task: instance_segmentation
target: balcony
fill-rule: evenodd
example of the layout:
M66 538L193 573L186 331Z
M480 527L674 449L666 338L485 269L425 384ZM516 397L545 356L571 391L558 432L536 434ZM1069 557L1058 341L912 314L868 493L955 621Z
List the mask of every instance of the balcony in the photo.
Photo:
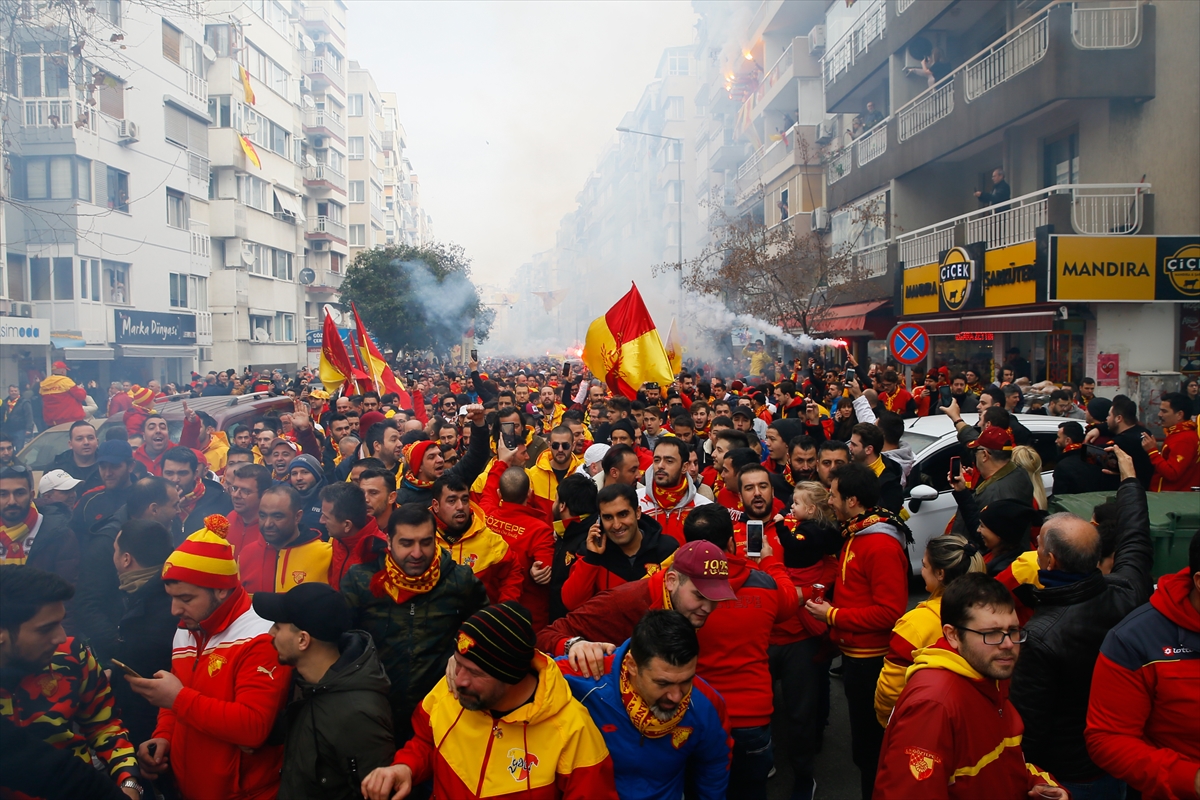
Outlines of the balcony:
M208 265L210 256L210 241L209 228L207 224L192 220L189 225L189 229L191 244L190 251L193 263Z
M346 40L346 31L344 22L334 17L326 7L314 5L306 5L303 14L306 28L323 30L333 36L340 44L344 45Z
M331 59L320 56L305 58L304 71L313 81L333 86L343 93L345 89L345 79L338 70L337 65Z
M195 311L196 331L196 342L197 346L211 346L213 343L212 320L212 313L204 311Z
M830 155L827 164L827 183L831 186L851 174L853 163L853 148L847 147Z
M189 71L185 70L185 89L188 95L203 104L207 104L208 98L208 81Z
M1151 188L1150 184L1069 184L1055 186L1022 196L999 205L973 211L896 237L897 257L906 269L936 263L944 252L957 243L985 242L989 250L1035 240L1037 228L1054 223L1057 232L1090 235L1134 235L1142 230L1146 222L1145 198Z
M24 114L22 120L22 128L73 128L95 134L97 130L97 113L85 103L67 98L38 98L24 100Z
M333 239L345 244L347 240L347 233L345 224L325 216L315 216L308 220L306 239Z
M346 195L346 176L333 166L326 164L315 164L305 168L304 182L307 187L316 188L326 188L336 190Z
M823 60L823 75L824 83L827 87L866 55L874 42L880 41L886 36L887 24L887 0L874 0L870 8L866 10L855 24L833 47L829 48Z
M945 157L1020 120L1028 120L1064 101L1090 99L1147 99L1155 96L1155 9L1153 5L1086 7L1065 3L1048 6L963 63L935 86L927 89L854 142L854 169L829 174L829 206L837 207L929 163ZM906 12L915 13L925 3L918 3Z
M330 136L345 145L345 124L338 113L330 109L306 109L303 125L306 134L313 134L321 136Z

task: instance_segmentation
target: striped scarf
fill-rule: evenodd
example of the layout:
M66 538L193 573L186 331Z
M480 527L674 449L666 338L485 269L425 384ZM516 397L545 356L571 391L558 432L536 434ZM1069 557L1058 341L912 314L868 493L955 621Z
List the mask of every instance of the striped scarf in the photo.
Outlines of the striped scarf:
M20 523L14 526L0 526L0 564L25 564L27 557L23 541L31 529L36 525L39 513L32 502L25 519Z
M384 568L375 574L370 583L369 587L374 596L380 597L386 594L392 598L395 603L402 603L416 595L427 593L433 589L440 580L441 570L440 566L441 554L440 549L434 556L428 569L419 576L410 577L396 564L390 554L384 557Z
M619 688L622 700L631 722L641 735L650 738L660 738L672 733L688 710L690 703L690 689L683 697L670 717L663 721L653 714L652 707L633 688L630 673L630 666L633 662L632 655L627 652L622 662L619 675Z

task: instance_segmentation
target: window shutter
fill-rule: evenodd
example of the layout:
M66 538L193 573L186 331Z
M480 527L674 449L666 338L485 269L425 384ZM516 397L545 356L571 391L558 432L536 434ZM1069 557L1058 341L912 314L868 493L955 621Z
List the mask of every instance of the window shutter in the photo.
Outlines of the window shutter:
M186 114L170 105L165 105L165 135L167 140L185 147L189 145L188 128L188 118Z
M198 155L207 158L208 154L208 127L205 123L193 117L187 116L188 132L188 144L189 150Z
M163 44L163 53L164 57L176 64L181 64L181 32L171 26L164 20L162 24Z
M105 75L98 91L99 97L99 105L101 113L117 119L124 119L124 83L111 76Z
M68 199L73 197L73 158L68 156L56 156L50 158L50 197L56 199Z
M108 193L107 184L107 165L97 160L92 162L93 170L93 191L96 205L106 205Z

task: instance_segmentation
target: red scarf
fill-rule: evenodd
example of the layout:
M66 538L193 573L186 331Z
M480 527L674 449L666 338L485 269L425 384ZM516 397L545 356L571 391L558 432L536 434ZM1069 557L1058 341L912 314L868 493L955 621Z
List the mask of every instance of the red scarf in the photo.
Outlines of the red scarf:
M1062 454L1064 455L1078 450L1083 449L1084 445L1081 443L1068 443L1063 449Z
M421 479L413 472L409 471L404 474L403 481L412 486L419 489L427 489L431 488L435 481L433 480L425 480Z
M410 577L396 564L389 553L384 559L384 568L375 574L368 586L375 597L381 597L386 594L399 604L416 595L427 593L435 587L440 579L440 567L441 553L439 549L435 554L429 568L420 576Z
M180 497L180 511L179 518L183 523L194 510L196 506L205 493L205 487L203 481L203 472L197 479L195 485L190 493Z
M632 685L629 667L633 660L632 656L627 652L621 664L619 675L619 689L623 703L631 722L641 735L650 738L660 738L670 734L674 737L675 730L690 706L690 689L683 697L668 720L661 720L655 716L650 706L636 691ZM680 730L681 740L677 746L682 744L690 733L690 729Z
M23 540L32 528L36 525L39 514L35 506L31 503L27 516L21 523L10 527L0 525L0 563L9 564L23 564L27 561Z
M1185 420L1176 425L1164 428L1164 438L1180 432L1197 431L1197 422L1190 420Z
M771 458L769 458L762 464L769 472L782 475L789 485L795 486L795 483L789 461L784 464L782 468Z
M10 413L19 400L19 398L16 400L10 398L6 400L7 407Z
M652 482L650 488L655 504L660 508L666 510L674 509L687 494L689 480L686 474L681 474L681 480L677 485L670 487L660 487L656 482Z

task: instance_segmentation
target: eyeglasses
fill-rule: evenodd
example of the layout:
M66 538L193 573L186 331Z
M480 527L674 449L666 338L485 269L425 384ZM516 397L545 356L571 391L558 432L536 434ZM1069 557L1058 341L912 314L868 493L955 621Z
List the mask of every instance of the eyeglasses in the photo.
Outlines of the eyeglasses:
M1026 642L1028 638L1028 633L1026 629L1022 628L1018 628L1005 631L989 631L985 632L959 627L958 630L979 634L982 638L984 644L991 646L998 646L1002 644L1005 638L1009 639L1015 644L1021 644Z
M549 445L550 449L555 450L568 450L573 448L573 443L569 442L551 442Z

